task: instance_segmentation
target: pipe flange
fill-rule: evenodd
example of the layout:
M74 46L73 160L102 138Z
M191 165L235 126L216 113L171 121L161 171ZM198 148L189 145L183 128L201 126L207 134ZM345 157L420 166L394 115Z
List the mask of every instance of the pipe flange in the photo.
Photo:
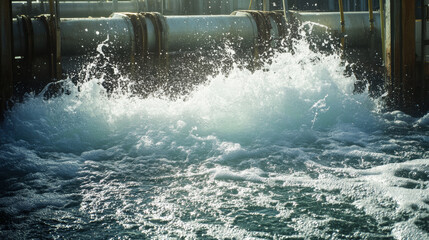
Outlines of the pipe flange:
M132 24L134 32L134 37L135 47L134 56L139 59L142 60L147 54L147 25L145 20L140 14L136 13L125 13L125 14L130 20Z
M272 34L272 31L277 32L277 37L282 38L286 36L286 32L285 29L286 23L282 13L277 11L267 11L245 10L240 11L235 11L230 15L237 15L240 13L244 13L252 17L256 24L258 33L258 38L255 44L255 56L257 56L261 53L267 52L270 48L270 46L274 39L275 34ZM275 26L271 23L274 22Z
M61 79L62 75L61 62L61 56L58 56L59 50L61 48L60 43L60 38L57 38L55 17L53 17L49 15L40 15L36 17L36 19L40 19L44 24L47 30L47 37L48 41L47 42L48 46L47 47L48 51L47 53L49 60L50 75L52 79Z
M154 27L156 39L156 44L155 55L160 56L165 55L168 51L166 44L165 37L165 32L166 28L165 19L163 15L157 12L143 12L138 14L142 17L142 19L148 18L152 23Z
M25 15L22 15L17 18L18 21L22 21L24 27L24 31L26 42L25 52L24 57L26 68L26 74L25 79L31 79L32 73L34 54L34 33L31 18Z

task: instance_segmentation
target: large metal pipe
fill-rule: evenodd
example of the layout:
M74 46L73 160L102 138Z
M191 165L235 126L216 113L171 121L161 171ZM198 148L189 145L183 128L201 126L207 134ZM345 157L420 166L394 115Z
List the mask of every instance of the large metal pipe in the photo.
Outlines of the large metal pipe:
M66 18L95 17L107 17L116 12L159 12L165 15L209 15L214 14L218 15L225 14L229 14L234 11L248 9L249 0L210 0L212 1L203 0L134 0L112 1L106 1L95 0L91 1L61 1L59 7L62 17ZM49 6L47 2L43 3L34 1L30 4L26 1L12 2L12 8L13 16L23 15L36 16L41 14L45 14L49 12ZM262 0L253 0L254 10L258 9L262 10Z
M259 34L258 24L253 15L246 12L239 12L234 15L206 16L161 16L163 50L168 52L189 51L204 49L225 44L225 40L229 39L233 43L238 43L244 48L249 48L255 45ZM63 56L69 56L84 55L97 50L97 46L107 39L110 51L129 55L135 50L136 36L131 18L124 14L116 14L109 18L88 18L62 19L60 25L62 30L61 37L62 44L61 49ZM338 13L314 13L290 11L291 17L302 23L310 22L320 24L312 27L311 35L326 35L327 31L336 34L341 32L340 17ZM367 46L370 29L367 12L346 12L345 16L347 41L348 46L355 47ZM35 17L32 21L34 48L34 55L40 55L47 52L48 46L47 29L44 22ZM14 42L14 56L24 56L26 52L26 30L19 18L13 22ZM157 47L156 27L153 20L146 16L142 20L146 28L144 33L148 52L155 52ZM271 27L271 38L279 38L281 30L272 17L268 17ZM379 13L374 13L375 36L380 36L380 20Z
M126 19L118 18L99 18L97 19L63 19L61 22L62 36L61 34L62 44L62 50L63 56L69 56L84 55L96 51L99 44L105 41L111 51L122 52L130 52L131 48L133 33L132 27Z
M230 40L232 45L237 44L246 49L253 47L259 35L257 23L250 14L242 12L235 15L207 16L162 16L162 40L164 44L164 51L170 52L202 50L225 45L225 40ZM135 50L136 36L135 30L130 17L124 14L116 14L109 18L96 18L62 19L60 24L61 28L61 51L64 56L72 56L83 55L96 51L99 44L105 42L108 46L108 50L119 54L130 55ZM33 28L34 54L40 55L48 51L47 28L41 19L36 18L31 20ZM26 31L20 19L13 22L15 44L14 51L14 56L24 56L26 52ZM157 51L156 27L152 19L144 16L144 23L146 27L145 36L147 44L147 51L152 53ZM279 39L281 32L273 19L270 20L273 39Z
M257 23L251 14L241 12L237 15L203 16L163 16L163 39L166 51L189 51L201 49L206 49L211 46L223 45L226 38L234 41L240 39L239 43L245 48L253 46L258 35L258 28ZM60 25L62 30L61 37L62 46L61 50L64 56L81 55L96 50L98 45L109 38L108 42L110 49L116 49L116 51L130 53L135 40L134 28L129 16L117 14L110 18L96 18L62 19ZM289 11L292 17L302 23L310 22L320 24L312 27L311 36L324 35L328 32L340 34L341 30L340 17L338 13L314 13ZM367 46L370 29L367 12L346 12L345 16L347 41L348 46L357 47ZM34 47L34 54L37 55L46 52L48 47L47 30L43 22L37 18L32 20ZM25 56L26 46L25 29L18 19L13 22L14 38L14 56ZM153 21L145 17L147 48L148 52L154 52L156 47L155 27ZM380 36L380 14L374 13L375 36ZM271 17L272 37L279 36L279 30Z
M248 49L254 45L254 41L258 35L258 31L257 26L254 20L250 15L242 14L243 15L228 16L221 15L215 16L185 16L165 17L167 27L166 36L166 43L169 51L186 51L200 49L206 49L214 46L225 45L225 40L229 40L232 42L240 42L241 46Z
M311 30L311 36L322 36L328 33L335 34L339 36L341 32L341 24L340 14L337 12L306 12L290 11L291 16L301 23L316 23L321 25L312 25L306 28L307 30ZM370 34L371 36L370 28L370 24L368 20L368 12L344 12L345 24L345 33L347 41L347 45L351 47L367 47ZM374 12L374 33L377 39L380 40L381 32L380 15L378 12Z

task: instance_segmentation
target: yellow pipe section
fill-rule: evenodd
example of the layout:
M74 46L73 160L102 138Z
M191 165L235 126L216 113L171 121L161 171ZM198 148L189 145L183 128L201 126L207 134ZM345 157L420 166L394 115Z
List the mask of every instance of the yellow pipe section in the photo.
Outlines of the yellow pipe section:
M373 32L374 28L374 24L373 9L373 2L372 0L368 0L369 14L370 27L370 31Z
M341 31L343 36L341 38L341 47L344 51L345 45L345 36L344 38L345 32L345 25L344 14L343 1L341 0L339 0L339 7L341 22L340 21L341 25Z
M251 10L252 2L252 0L250 0L249 9L250 10Z

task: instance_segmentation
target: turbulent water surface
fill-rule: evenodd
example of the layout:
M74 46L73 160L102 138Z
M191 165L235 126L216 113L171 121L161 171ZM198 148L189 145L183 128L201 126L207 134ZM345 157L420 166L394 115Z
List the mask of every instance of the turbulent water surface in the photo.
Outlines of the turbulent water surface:
M378 102L364 94L353 94L354 77L345 76L340 57L333 55L327 56L310 51L308 44L299 44L294 53L279 53L273 59L273 63L256 72L235 68L227 75L218 74L185 98L173 101L152 97L141 99L123 94L107 95L100 83L101 79L91 79L78 87L66 81L69 93L47 100L39 96L30 96L8 113L0 129L0 239L178 239L429 239L429 115L415 119L399 111L383 112Z

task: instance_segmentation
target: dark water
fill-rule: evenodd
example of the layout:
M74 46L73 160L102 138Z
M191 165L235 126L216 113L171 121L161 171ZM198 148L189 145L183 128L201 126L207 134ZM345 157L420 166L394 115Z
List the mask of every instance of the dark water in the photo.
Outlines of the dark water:
M416 119L400 112L382 112L380 103L364 94L352 94L355 78L344 76L344 69L338 56L326 56L310 51L307 44L299 44L294 55L287 53L278 54L266 71L251 72L236 68L228 76L218 75L183 100L171 101L151 97L144 100L121 94L108 97L99 83L104 79L93 79L77 87L66 81L71 94L47 100L31 95L23 104L17 104L0 128L0 239L259 239L429 239L429 115Z

